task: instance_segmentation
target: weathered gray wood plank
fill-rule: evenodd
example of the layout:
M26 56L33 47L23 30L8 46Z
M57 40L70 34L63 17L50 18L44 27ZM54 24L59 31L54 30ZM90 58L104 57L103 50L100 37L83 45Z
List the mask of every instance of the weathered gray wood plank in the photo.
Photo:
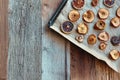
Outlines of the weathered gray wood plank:
M40 7L41 9L41 4L40 0L9 0L9 44L8 61L8 80L41 80L41 51L42 47L41 38L42 38L41 34L42 30L41 12Z
M52 15L55 11L55 10L60 2L61 1L63 0L43 0L42 3L42 52L43 50L42 55L42 80L70 80L70 52L69 41L68 43L65 39L55 32L49 29L47 25L48 21Z

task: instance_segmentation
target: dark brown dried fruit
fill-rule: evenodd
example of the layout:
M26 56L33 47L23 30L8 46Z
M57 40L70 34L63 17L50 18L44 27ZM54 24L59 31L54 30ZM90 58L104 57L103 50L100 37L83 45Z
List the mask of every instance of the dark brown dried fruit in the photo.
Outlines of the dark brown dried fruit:
M82 9L85 3L85 0L73 0L72 4L73 8L78 9Z
M104 0L104 5L110 8L114 6L116 0Z
M120 37L114 36L111 38L111 42L113 46L119 46L120 44Z
M61 31L67 34L70 34L72 31L74 27L74 25L69 21L64 22L61 26Z

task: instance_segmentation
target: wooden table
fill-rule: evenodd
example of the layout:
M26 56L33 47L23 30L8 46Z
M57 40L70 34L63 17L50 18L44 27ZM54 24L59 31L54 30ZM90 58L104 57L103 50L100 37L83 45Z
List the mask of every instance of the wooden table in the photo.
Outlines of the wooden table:
M7 13L8 0L0 0L0 30L0 50L1 48L0 55L0 80L6 80L8 77L8 80L119 80L120 78L120 74L115 72L110 68L104 62L99 60L92 56L90 54L79 48L74 45L52 30L48 28L47 24L50 18L54 12L61 0L42 0L42 4L40 0L9 0L9 3L8 14ZM7 19L7 15L10 15L9 16L8 18L9 22L9 27L8 27L7 28L8 23ZM8 37L9 39L9 50L8 47ZM8 63L7 60L7 51L8 53ZM9 37L8 36L8 28L9 28ZM8 64L7 70L6 68L6 64ZM41 19L42 16L42 21Z
M43 0L42 5L42 10L43 26L45 29L44 33L43 31L44 37L43 35L43 40L45 40L45 43L43 43L43 47L45 48L45 52L43 52L43 65L43 70L47 73L45 74L44 72L43 78L44 80L48 80L49 77L46 77L48 74L52 80L65 80L69 79L74 80L119 80L120 78L120 74L118 73L117 73L110 68L109 68L107 64L102 61L99 60L94 57L85 51L77 47L73 44L66 40L55 32L47 28L47 23L51 16L54 12L61 0ZM49 66L49 69L48 67L44 67L45 66ZM47 59L48 58L50 59ZM64 77L61 77L62 76Z

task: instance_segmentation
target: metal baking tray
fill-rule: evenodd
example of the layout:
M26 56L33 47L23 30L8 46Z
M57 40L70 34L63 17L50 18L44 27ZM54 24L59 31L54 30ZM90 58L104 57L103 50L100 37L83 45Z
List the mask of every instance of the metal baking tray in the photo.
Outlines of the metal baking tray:
M117 60L112 60L108 57L109 55L109 53L112 49L116 49L120 51L120 46L116 47L111 44L110 40L106 43L108 44L106 50L103 51L98 48L98 46L100 42L99 39L96 44L91 46L92 45L88 45L87 40L87 39L90 34L94 34L98 35L100 32L93 29L93 27L97 20L99 20L98 16L97 18L97 13L100 8L106 8L109 10L110 14L109 16L105 21L107 25L107 28L106 26L105 31L109 33L110 36L115 36L113 35L119 36L120 34L120 27L118 28L112 28L110 25L110 20L114 17L116 16L116 11L119 6L120 2L119 0L116 1L116 5L114 7L110 8L108 8L103 4L103 0L99 0L99 3L97 7L92 7L90 3L91 3L91 0L85 0L85 5L82 10L79 10L80 14L80 19L76 22L73 23L75 27L74 26L74 31L70 34L64 34L60 29L60 25L64 22L69 20L68 18L68 14L72 9L73 11L72 5L71 7L71 2L74 0L63 0L61 4L58 8L54 15L52 17L49 22L49 26L50 28L58 33L71 42L77 46L83 49L92 55L99 59L104 61L114 70L118 72L120 72L120 58ZM95 14L95 19L92 23L88 23L89 27L89 31L85 36L85 41L84 39L83 43L79 43L79 42L75 40L75 37L79 35L76 31L77 25L81 22L83 22L82 18L82 14L85 12L87 11L85 10L92 10Z

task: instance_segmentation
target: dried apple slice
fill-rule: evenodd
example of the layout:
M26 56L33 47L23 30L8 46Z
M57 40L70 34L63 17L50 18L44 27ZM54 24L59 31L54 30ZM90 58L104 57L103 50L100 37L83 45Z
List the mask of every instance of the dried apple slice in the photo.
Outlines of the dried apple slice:
M109 34L108 33L104 31L104 32L99 33L98 38L100 41L104 41L105 42L109 40Z
M93 45L97 42L97 39L95 34L91 34L91 36L90 34L87 40L88 44Z
M119 18L120 18L120 7L118 8L116 13Z
M83 42L84 38L84 35L79 35L78 37L77 35L75 39L79 42L81 42L79 43Z
M100 10L99 8L98 15L100 19L107 19L109 15L109 10L104 8L101 8Z
M106 26L106 23L104 21L100 20L98 21L97 21L94 27L94 29L99 30L104 30Z
M69 13L69 20L73 22L76 22L80 17L80 13L76 10L71 10Z
M120 25L120 19L117 17L113 17L115 18L112 18L110 22L111 24L114 28L118 28Z
M83 15L83 20L89 23L93 22L93 21L95 18L94 12L91 10L86 11Z
M100 51L101 50L105 50L107 46L108 45L104 42L101 42L99 46Z
M79 24L77 30L78 28L78 32L79 34L83 34L84 35L88 33L88 25L87 24L82 22L82 23Z
M92 0L91 5L94 7L98 5L99 0Z
M120 52L117 50L112 50L111 52L110 50L110 55L113 60L117 60L120 56Z

